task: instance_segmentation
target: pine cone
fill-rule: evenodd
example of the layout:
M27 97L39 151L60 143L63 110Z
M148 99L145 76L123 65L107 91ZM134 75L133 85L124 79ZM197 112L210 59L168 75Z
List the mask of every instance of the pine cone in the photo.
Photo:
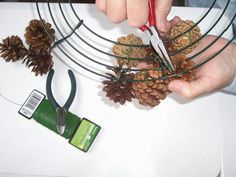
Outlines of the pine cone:
M182 35L176 39L170 42L173 44L175 50L179 50L189 45L201 37L200 27L199 29L198 25L191 30L183 35ZM173 26L170 32L169 38L173 38L176 36L177 36L186 31L194 25L196 24L192 21L188 20L181 20L180 22ZM182 51L182 53L186 54L191 52L196 48L199 43L200 42L198 42L193 45L189 46L189 47Z
M31 20L29 26L26 27L26 31L25 36L27 44L29 44L30 48L33 48L39 50L45 50L43 51L49 50L55 38L55 30L52 28L50 23L45 22L45 20L39 20L33 19L35 20ZM50 36L48 35L49 33L50 35Z
M110 98L110 100L114 101L115 103L119 102L122 106L126 101L130 101L134 98L135 98L134 94L132 92L132 82L128 82L126 81L130 81L133 79L134 75L133 73L127 73L123 71L121 71L121 67L118 67L113 70L115 73L115 75L109 74L107 74L113 78L112 80L106 80L102 82L104 86L102 90L106 92L106 96Z
M145 106L155 107L156 106L160 103L160 100L164 100L169 92L168 87L167 88L169 81L168 79L164 80L159 80L142 82L141 80L155 79L159 78L163 76L163 71L159 70L156 70L150 69L146 71L141 71L136 73L134 79L135 80L140 80L140 82L133 82L133 91L136 97L139 101L139 103Z
M193 61L191 60L186 60L187 57L183 54L179 53L181 54L177 54L171 57L172 62L174 65L176 69L176 73L180 73L184 71L188 71L186 70L193 68L195 65ZM197 70L193 69L183 74L179 75L178 79L184 80L189 82L195 79L196 77L196 71Z
M3 57L4 58L6 62L11 62L9 61L15 62L17 61L25 58L28 52L28 51L24 46L22 40L17 36L11 36L4 39L3 38L3 43L0 43L0 51L1 57Z
M157 60L154 58L158 56L157 55L155 51L152 47L147 47L149 48L145 48L146 54L145 59L143 61L148 65L152 65L155 64L153 65L157 64ZM152 59L149 59L150 58Z
M124 57L128 58L127 59L119 58L117 59L119 65L127 65L129 68L138 66L139 61L137 60L128 60L129 57L130 58L141 58L139 59L145 58L146 54L146 52L145 48L137 47L132 47L121 45L115 45L112 49L113 53L118 56ZM131 34L126 37L122 37L118 38L117 42L125 44L142 45L143 45L143 42L141 38L134 35L135 34Z
M43 51L45 50L38 51L40 50L34 50L32 47L29 51L29 55L28 56L23 62L24 63L25 61L27 68L32 67L32 72L36 72L35 73L36 76L45 74L51 69L52 69L54 63L53 62L52 57L49 51Z

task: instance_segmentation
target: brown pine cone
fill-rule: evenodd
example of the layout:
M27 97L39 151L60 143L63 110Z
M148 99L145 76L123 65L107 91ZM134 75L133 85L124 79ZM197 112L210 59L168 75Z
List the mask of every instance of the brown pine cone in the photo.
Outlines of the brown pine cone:
M187 60L186 62L186 58L188 58L183 54L179 53L181 54L177 54L171 57L172 62L174 65L176 69L175 73L181 73L183 71L187 71L189 69L193 68L195 65L193 61L191 60ZM180 75L178 78L179 79L184 80L189 82L195 79L196 77L196 71L197 70L193 69L185 73Z
M164 100L169 92L168 87L167 88L169 81L168 79L164 80L160 80L148 81L142 82L141 80L155 79L159 78L163 76L163 71L150 69L151 70L137 72L135 75L134 80L138 80L141 82L133 82L133 91L136 97L139 101L139 103L145 106L155 107L156 106L160 103L160 100Z
M106 92L106 96L110 98L109 99L116 103L119 102L122 106L126 101L130 101L134 98L135 98L134 94L132 92L132 82L128 82L131 81L133 79L134 75L133 73L125 73L123 70L122 72L120 67L116 67L118 68L115 68L115 75L109 74L107 74L113 78L112 80L106 80L102 82L104 86L102 90Z
M26 31L25 36L27 44L29 44L30 48L33 48L39 50L45 50L43 51L49 50L52 44L55 39L55 30L52 28L50 23L45 22L45 20L37 20L35 19L30 21L29 26L26 27Z
M145 59L143 61L148 65L154 65L158 63L159 63L159 59L157 60L154 58L158 58L158 57L155 51L152 47L147 47L149 48L145 48L146 54ZM157 67L156 65L155 67Z
M10 61L14 62L25 58L28 52L28 51L24 46L22 40L17 36L11 36L4 39L3 38L3 43L0 43L0 53L2 58L3 56L3 60L4 58L6 62L10 62Z
M49 51L45 51L41 50L42 51L36 50L35 50L31 48L29 51L28 57L22 62L24 63L25 61L27 68L32 67L32 72L36 72L35 73L36 76L45 74L51 69L52 69L54 63L52 59L52 57Z
M136 67L139 63L139 61L137 60L128 60L129 57L130 58L138 58L142 59L146 57L146 52L145 48L137 47L132 47L121 45L115 45L112 49L113 53L118 56L124 57L128 58L127 59L119 58L117 58L118 64L121 65L126 65L130 68L132 67ZM125 44L142 45L143 45L143 42L141 38L134 35L135 34L130 34L129 36L123 37L118 38L117 42Z
M197 26L196 25L193 29L183 35L172 41L171 42L173 45L175 50L179 50L189 45L201 37L201 32L199 27ZM181 20L180 22L173 26L170 32L169 38L173 38L188 30L190 28L196 24L192 21L188 20ZM196 48L199 43L200 42L198 42L193 45L189 46L189 47L182 51L182 53L187 54L191 52Z

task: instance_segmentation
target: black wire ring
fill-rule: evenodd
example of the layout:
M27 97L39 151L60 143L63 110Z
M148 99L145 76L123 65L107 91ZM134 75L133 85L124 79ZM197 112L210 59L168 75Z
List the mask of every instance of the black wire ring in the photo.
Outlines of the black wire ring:
M80 67L94 74L110 79L112 78L104 74L99 73L93 70L86 67L78 62L74 59L65 51L64 51L60 45L65 41L68 44L78 53L87 59L99 65L110 68L114 68L115 67L97 61L97 60L90 57L80 51L71 44L67 39L73 34L74 34L83 42L88 46L99 52L112 57L118 58L122 58L127 59L126 57L122 57L118 56L105 52L90 44L84 39L75 32L81 26L85 27L87 30L96 36L106 41L114 44L127 46L132 47L149 47L149 45L135 45L125 44L119 43L103 37L92 30L88 27L86 25L79 17L75 11L73 6L70 0L68 0L71 8L77 18L79 22L77 26L73 29L68 21L61 6L61 2L62 1L58 0L58 4L62 15L67 24L72 31L69 35L65 36L63 34L55 21L54 17L52 13L49 0L47 0L48 11L49 11L52 20L55 26L62 37L59 41L54 41L54 47L58 47L61 52L70 60ZM193 67L183 71L180 73L176 73L174 74L153 79L149 79L150 81L157 80L167 79L173 77L175 77L188 72L201 66L208 61L212 59L225 49L233 40L236 36L234 36L225 46L214 55L207 59L203 62ZM230 0L228 0L221 14L211 28L197 40L192 42L192 43L185 47L173 52L169 55L175 55L198 42L206 36L216 26L223 16L228 7ZM201 51L186 59L185 61L193 59L205 51L213 45L229 28L235 19L236 13L230 22L227 26L216 39L205 48ZM211 6L208 10L198 22L193 26L177 36L169 40L173 40L182 35L188 32L200 23L211 11L217 0L214 1ZM128 58L128 60L158 59L158 57L150 57L148 58ZM42 21L42 18L38 4L38 0L36 0L36 6L39 17ZM131 69L131 71L144 71L148 69ZM165 67L161 67L159 68L155 68L155 70L161 70ZM135 82L149 81L147 80L136 80ZM52 38L48 32L47 33L52 40ZM43 23L44 28L46 29L44 25Z

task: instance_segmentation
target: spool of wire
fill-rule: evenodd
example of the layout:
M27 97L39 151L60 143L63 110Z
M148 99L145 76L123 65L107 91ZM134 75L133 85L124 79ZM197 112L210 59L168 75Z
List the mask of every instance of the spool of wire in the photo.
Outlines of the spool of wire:
M56 126L57 125L56 120L56 112L55 110L49 101L45 99L42 102L33 115L33 119L42 125L46 127L56 133L59 134ZM81 119L77 116L69 112L68 111L66 122L66 126L64 134L62 136L67 139L73 138L72 137L73 135L77 129L81 121Z

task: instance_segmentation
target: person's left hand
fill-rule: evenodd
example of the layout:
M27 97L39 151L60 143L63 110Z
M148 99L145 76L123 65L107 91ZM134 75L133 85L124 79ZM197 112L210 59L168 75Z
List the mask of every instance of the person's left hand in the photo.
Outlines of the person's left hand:
M198 96L208 93L212 92L217 91L227 86L231 83L234 78L236 74L236 44L231 44L214 58L197 69L196 74L196 80L189 82L181 80L175 80L169 83L168 87L170 91L176 92L183 97L187 99L192 99ZM210 47L210 48L205 51L195 59L193 59L197 62L196 64L201 62L212 55L218 51L223 47L224 47L228 40L221 38ZM201 40L196 50L191 53L190 55L197 53L207 47L216 37L214 36L207 36Z

